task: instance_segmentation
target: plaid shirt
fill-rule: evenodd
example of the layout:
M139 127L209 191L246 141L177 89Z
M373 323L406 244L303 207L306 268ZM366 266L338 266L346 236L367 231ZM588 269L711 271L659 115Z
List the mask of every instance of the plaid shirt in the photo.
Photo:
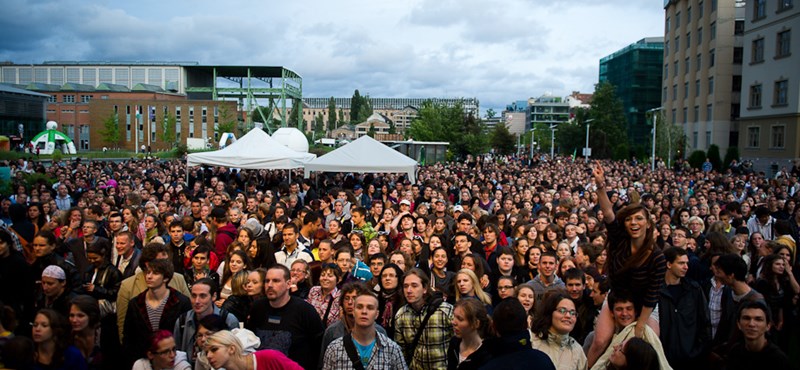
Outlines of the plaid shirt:
M407 368L400 347L386 336L386 335L376 331L376 342L365 370L406 370ZM352 370L354 367L344 347L344 336L336 339L330 344L325 352L323 364L323 370Z
M403 350L404 357L413 356L409 369L447 369L447 349L453 333L451 322L453 317L453 306L443 301L432 315L423 330L418 345L413 353L409 353L416 332L427 312L427 304L418 312L407 304L400 308L396 315L395 322L395 340Z

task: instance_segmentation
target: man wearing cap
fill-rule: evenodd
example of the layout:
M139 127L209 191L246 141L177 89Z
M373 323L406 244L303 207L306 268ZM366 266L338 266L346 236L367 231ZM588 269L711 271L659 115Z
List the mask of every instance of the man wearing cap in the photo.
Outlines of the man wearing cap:
M67 317L69 316L70 306L70 302L75 295L71 290L66 289L66 273L62 268L56 265L50 265L43 270L41 277L42 295L37 299L35 311L46 308L52 309Z
M398 246L403 239L412 239L419 234L414 233L414 227L415 221L414 216L407 212L406 213L402 213L393 221L391 230L394 241L393 245ZM401 202L407 202L410 204L409 200L402 200Z
M210 212L209 219L216 228L215 251L218 257L222 259L226 257L227 248L236 238L236 227L228 221L226 210L221 207L216 207Z

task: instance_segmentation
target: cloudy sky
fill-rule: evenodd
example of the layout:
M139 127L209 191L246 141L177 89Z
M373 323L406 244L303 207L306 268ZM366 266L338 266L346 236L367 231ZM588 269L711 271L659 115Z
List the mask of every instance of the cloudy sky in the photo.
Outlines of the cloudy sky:
M549 92L563 97L573 91L591 92L598 77L598 59L642 38L663 35L663 10L661 1L593 0L415 0L398 1L352 0L323 1L319 0L272 1L142 0L131 1L99 0L0 0L0 61L19 63L38 63L51 60L158 61L196 61L202 64L245 65L282 65L303 76L304 97L350 97L355 89L375 97L478 97L482 110L489 108L502 109L508 103Z

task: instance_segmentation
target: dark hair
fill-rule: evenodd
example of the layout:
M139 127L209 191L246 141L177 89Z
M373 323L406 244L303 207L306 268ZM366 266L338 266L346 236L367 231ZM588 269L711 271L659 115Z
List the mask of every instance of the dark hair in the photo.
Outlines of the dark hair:
M105 239L101 239L96 242L88 245L87 244L86 250L86 254L91 253L99 255L105 258L106 254L110 248L110 244Z
M678 257L688 255L687 251L681 248L677 247L669 247L663 251L664 256L666 260L666 262L670 263L674 263L675 261Z
M775 254L771 254L764 257L761 270L760 277L768 281L772 286L775 281L780 281L789 276L785 271L783 276L777 275L773 272L772 266L775 262L784 259L779 255ZM762 293L769 293L767 292L759 292Z
M629 257L622 268L615 273L618 275L632 268L643 266L647 259L652 257L653 251L656 247L656 241L654 235L654 231L655 227L647 227L645 235L645 243L636 252L636 253ZM653 226L649 217L649 211L640 203L635 203L624 207L617 212L616 219L620 222L624 222L625 219L639 212L643 212L648 226ZM631 243L630 238L626 238L625 242L626 248Z
M200 319L197 323L197 329L201 326L206 328L208 330L213 332L217 332L223 330L228 330L228 326L221 316L214 314L210 314Z
M326 263L321 266L320 275L326 271L331 271L337 279L337 283L341 280L343 273L341 269L337 264L333 263Z
M357 295L361 295L364 291L365 292L369 291L369 289L365 283L360 281L350 281L352 282L345 283L340 290L339 305L344 308L344 300L346 295L353 291L357 292Z
M55 349L52 360L51 366L57 367L63 364L65 351L69 342L70 325L67 319L60 313L52 309L45 308L38 311L36 315L41 315L47 318L53 335L52 339L55 344Z
M637 337L633 337L625 344L624 353L627 364L626 369L647 370L660 370L660 362L656 351L651 344L642 339Z
M614 305L618 303L630 302L632 303L634 302L633 295L628 290L620 289L615 289L617 290L612 290L608 292L607 299L608 303L608 307L613 311Z
M208 277L204 277L204 278L199 279L192 284L192 286L200 284L202 285L206 285L209 287L209 291L211 296L215 295L218 290L219 290L219 286L217 282L213 279Z
M413 276L417 276L421 281L422 286L424 287L424 291L423 298L426 302L432 295L432 290L428 287L430 287L430 279L427 274L418 268L413 268L405 272L402 279L399 283L399 286L402 287L403 282L409 277Z
M569 268L564 274L564 283L565 283L569 280L580 280L582 284L586 285L586 275L583 270L582 270L578 268Z
M740 320L742 313L745 309L758 309L762 310L765 314L766 321L767 325L772 323L772 315L771 310L767 304L762 300L754 300L756 301L748 300L744 300L739 306L736 316L737 323Z
M550 327L552 326L552 317L553 313L557 308L559 303L563 300L573 301L570 297L564 293L560 292L556 292L548 296L540 307L535 316L534 320L531 324L531 332L540 339L547 339Z
M493 310L492 325L498 336L504 336L514 334L523 331L527 331L528 323L527 319L528 315L522 305L517 298L511 297L501 300Z
M38 237L45 238L48 245L55 246L57 242L57 239L54 233L48 230L40 230L34 237L34 239ZM13 241L9 244L9 248L12 248L14 244Z
M78 308L82 312L88 316L89 320L89 327L95 330L100 323L101 315L98 302L95 298L87 295L79 295L72 298L70 303Z
M151 271L155 273L163 275L166 284L173 278L174 272L174 266L170 261L161 259L156 259L148 263L147 267L147 271Z
M454 305L454 310L457 308L461 308L464 312L465 320L471 325L477 322L478 324L477 332L481 338L486 338L490 329L491 319L488 314L486 307L479 299L460 299Z
M733 274L735 279L738 281L745 281L747 270L747 266L745 261L739 255L727 253L719 256L719 258L715 261L714 266L726 275Z
M294 231L294 233L298 233L299 229L297 225L295 223L291 223L287 221L287 222L284 226L281 231L281 233L285 233L285 231L290 229ZM279 221L275 222L278 223L279 223Z
M312 224L321 218L319 216L316 212L307 212L303 218L303 225Z
M0 228L0 243L3 243L7 244L9 250L13 251L15 250L14 245L15 244L13 238L11 234L8 230L4 228Z
M155 242L152 242L143 247L142 249L139 266L143 270L147 270L147 264L155 260L159 253L167 253L168 255L168 250L164 244Z
M284 276L284 280L286 281L290 280L291 276L290 269L284 265L282 264L277 264L268 268L268 271L277 269L282 271Z

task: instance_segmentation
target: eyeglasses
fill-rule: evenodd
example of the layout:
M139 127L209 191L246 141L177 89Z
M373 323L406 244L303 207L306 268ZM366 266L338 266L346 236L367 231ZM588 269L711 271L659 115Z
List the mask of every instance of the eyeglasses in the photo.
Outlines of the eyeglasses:
M564 307L558 307L556 311L563 315L569 314L570 316L577 317L577 311L574 309L568 309Z
M171 348L163 350L164 351L154 352L154 354L164 356L162 355L166 355L171 354L176 352L176 347L171 347Z

